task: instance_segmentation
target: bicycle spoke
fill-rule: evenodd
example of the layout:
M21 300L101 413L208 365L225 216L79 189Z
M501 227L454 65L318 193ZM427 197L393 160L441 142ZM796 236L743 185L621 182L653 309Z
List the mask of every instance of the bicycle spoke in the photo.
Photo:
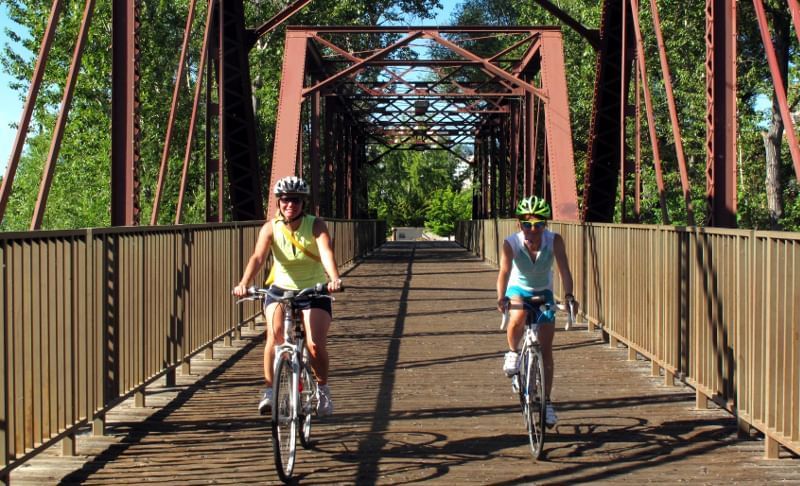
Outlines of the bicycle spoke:
M524 410L525 420L528 432L530 445L534 459L538 459L541 455L543 447L545 434L545 396L544 367L539 349L529 350L526 362L526 379L524 383L525 395Z
M291 362L285 357L280 359L276 368L272 412L272 439L275 463L277 471L281 479L286 482L291 478L295 462L296 446L296 427L297 423L294 418L296 415L293 410L293 395L295 391L292 385L292 373Z
M302 367L300 385L300 440L303 447L307 449L311 446L310 438L312 415L315 408L316 383L308 367L304 364Z

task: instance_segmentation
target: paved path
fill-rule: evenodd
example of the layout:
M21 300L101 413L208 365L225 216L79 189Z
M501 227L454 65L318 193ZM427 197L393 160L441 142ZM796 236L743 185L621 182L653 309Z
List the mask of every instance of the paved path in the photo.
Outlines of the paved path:
M298 482L309 484L403 484L435 482L442 484L568 484L577 482L731 484L800 483L800 461L784 452L782 460L762 460L763 443L757 440L738 441L733 420L724 410L694 410L694 392L683 386L667 387L651 376L648 362L626 360L627 352L604 344L599 333L580 328L565 333L560 325L556 337L556 384L553 394L561 422L547 440L543 460L532 462L517 402L500 368L505 339L498 329L499 315L493 310L495 270L452 243L391 243L346 273L347 292L338 296L331 340L334 416L314 424L315 449L298 451ZM82 483L87 484L275 484L268 421L256 415L263 341L257 333L247 333L231 347L216 346L214 360L193 360L193 376L179 377L177 388L150 387L145 409L134 409L128 401L111 414L106 438L78 437L78 457L62 458L49 452L12 473L12 484Z

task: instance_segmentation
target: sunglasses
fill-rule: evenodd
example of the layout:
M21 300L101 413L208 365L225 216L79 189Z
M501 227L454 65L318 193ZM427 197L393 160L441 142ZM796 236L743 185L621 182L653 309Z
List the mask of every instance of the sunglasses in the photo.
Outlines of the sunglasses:
M301 198L298 196L282 196L278 199L283 203L287 204L291 203L294 204L298 204L301 202Z
M533 227L534 228L541 228L545 226L547 222L541 221L536 222L524 221L520 221L521 227L524 229L529 230Z

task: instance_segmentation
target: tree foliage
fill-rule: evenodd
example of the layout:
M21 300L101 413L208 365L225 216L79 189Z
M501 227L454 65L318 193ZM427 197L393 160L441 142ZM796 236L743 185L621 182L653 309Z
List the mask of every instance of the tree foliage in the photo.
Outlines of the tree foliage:
M456 222L471 219L472 206L472 190L467 190L455 191L450 187L435 191L430 197L427 207L425 223L425 227L438 236L450 236L454 234Z
M369 207L376 211L377 217L386 220L389 227L411 226L418 227L425 226L429 208L437 191L448 191L452 194L460 193L467 176L466 171L462 170L458 161L447 152L439 151L395 151L385 156L368 170L369 188Z

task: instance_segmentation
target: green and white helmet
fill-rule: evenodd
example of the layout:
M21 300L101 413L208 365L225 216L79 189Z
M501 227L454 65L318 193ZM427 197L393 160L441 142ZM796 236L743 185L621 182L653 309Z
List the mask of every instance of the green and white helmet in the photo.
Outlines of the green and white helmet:
M530 196L520 200L516 208L516 216L529 215L533 215L542 219L549 219L551 216L551 209L549 204L542 198L535 196Z

